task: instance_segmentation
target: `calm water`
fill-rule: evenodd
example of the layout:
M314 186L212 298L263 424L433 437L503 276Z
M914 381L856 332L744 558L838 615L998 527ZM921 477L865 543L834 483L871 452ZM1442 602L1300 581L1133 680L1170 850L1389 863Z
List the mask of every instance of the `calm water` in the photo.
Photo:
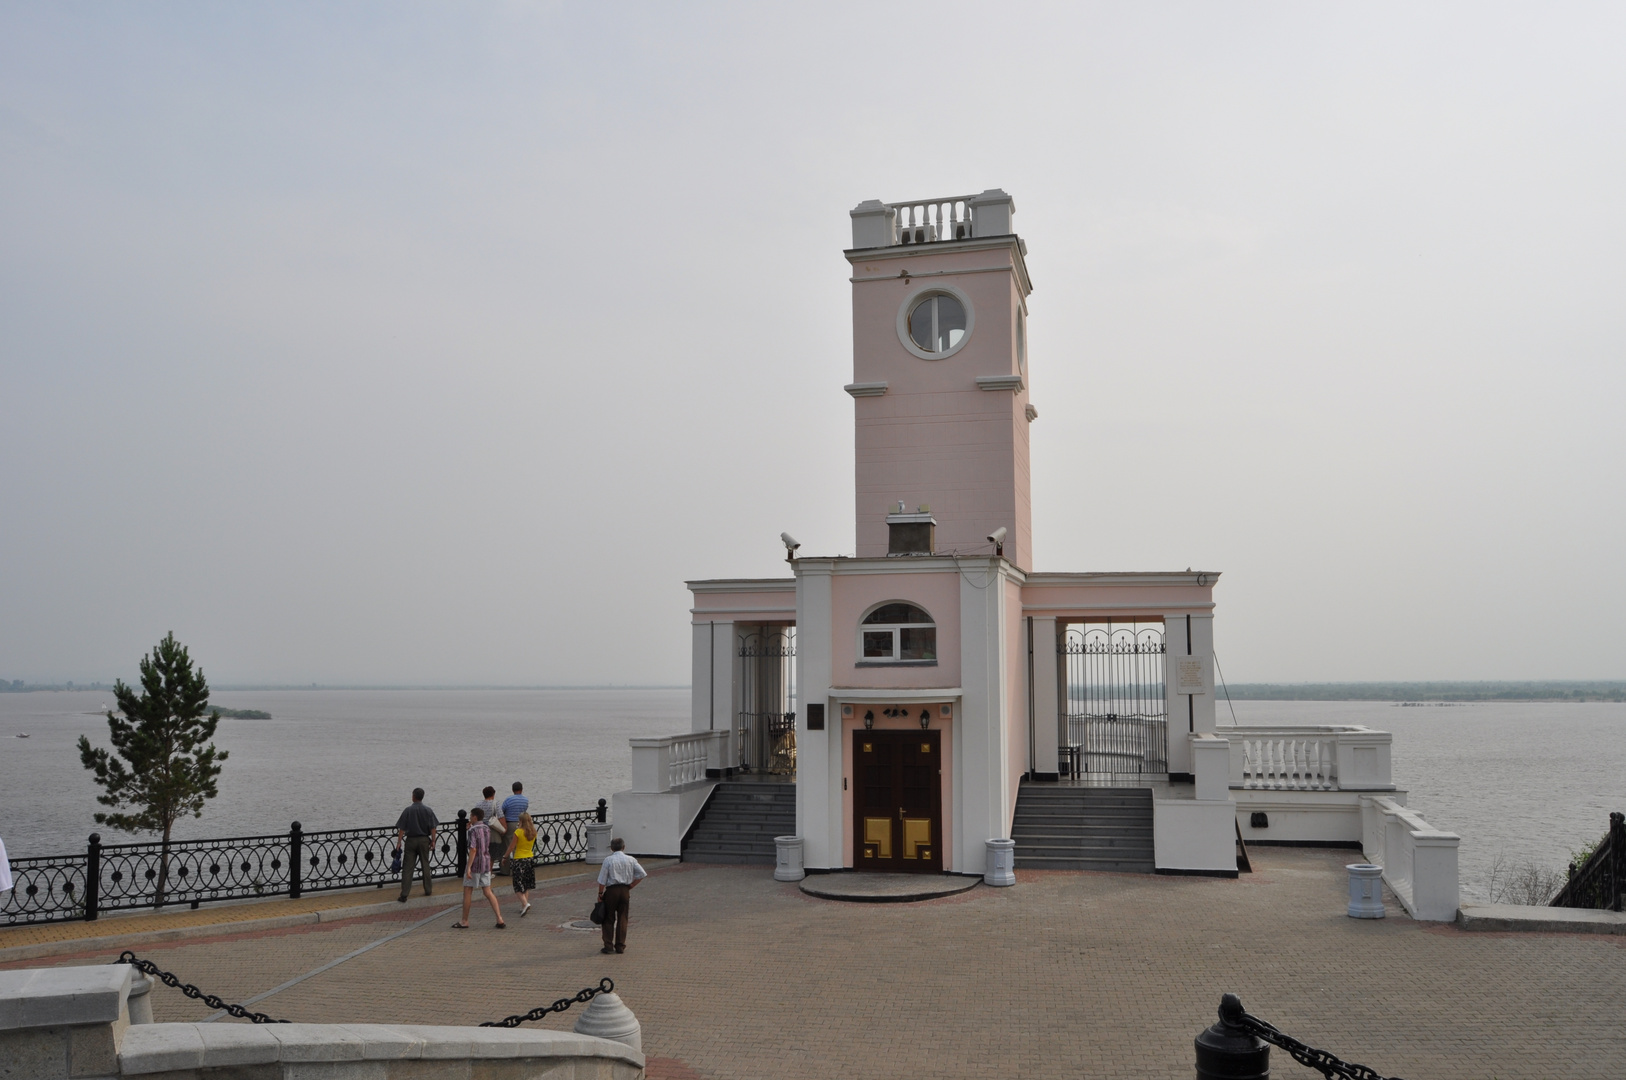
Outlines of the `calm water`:
M417 784L428 790L427 800L444 818L473 803L486 783L505 791L518 778L539 810L581 809L630 784L629 736L672 734L687 728L688 691L680 690L243 691L218 694L220 706L269 710L274 720L222 720L216 741L232 753L220 780L220 794L199 820L182 823L180 836L202 836L284 831L295 818L310 830L390 822ZM1496 854L1562 867L1570 850L1601 835L1611 809L1626 809L1626 704L1492 704L1404 707L1383 702L1235 702L1242 724L1359 723L1394 732L1394 778L1432 825L1460 833L1464 896L1479 897ZM0 835L14 856L79 850L92 829L95 790L73 747L81 732L105 746L106 726L98 711L111 697L103 692L0 694ZM1221 701L1222 730L1230 715Z

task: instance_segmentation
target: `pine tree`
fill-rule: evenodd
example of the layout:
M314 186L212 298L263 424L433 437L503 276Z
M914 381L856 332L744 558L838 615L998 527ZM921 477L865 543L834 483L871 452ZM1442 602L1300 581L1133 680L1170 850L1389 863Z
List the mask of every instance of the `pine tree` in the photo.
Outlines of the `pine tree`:
M115 688L118 714L106 713L113 751L93 747L83 734L78 744L82 762L104 792L96 800L117 812L94 814L95 822L126 832L157 832L163 835L154 907L163 906L167 890L171 836L175 821L187 813L200 818L205 801L217 795L217 779L228 756L211 742L220 718L218 711L208 715L209 688L201 670L194 671L189 653L170 632L140 664L141 695L118 679Z

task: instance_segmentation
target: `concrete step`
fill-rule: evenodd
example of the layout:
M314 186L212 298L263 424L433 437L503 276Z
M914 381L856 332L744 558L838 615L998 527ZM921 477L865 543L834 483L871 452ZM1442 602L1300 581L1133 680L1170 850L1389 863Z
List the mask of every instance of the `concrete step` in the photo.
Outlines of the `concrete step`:
M1024 858L1018 854L1015 860L1015 867L1019 869L1039 869L1136 873L1155 873L1155 865L1150 857L1143 860L1132 860L1108 858Z

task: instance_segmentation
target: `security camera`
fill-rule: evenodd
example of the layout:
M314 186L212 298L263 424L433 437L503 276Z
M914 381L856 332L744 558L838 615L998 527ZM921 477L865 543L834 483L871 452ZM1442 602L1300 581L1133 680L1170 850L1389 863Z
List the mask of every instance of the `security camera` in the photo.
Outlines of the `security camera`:
M987 540L995 545L996 551L996 555L1003 555L1003 542L1007 534L1007 528L1002 526L995 530L987 536Z
M780 537L787 550L787 561L791 561L794 558L796 550L800 547L800 543L793 538L788 532L782 532Z

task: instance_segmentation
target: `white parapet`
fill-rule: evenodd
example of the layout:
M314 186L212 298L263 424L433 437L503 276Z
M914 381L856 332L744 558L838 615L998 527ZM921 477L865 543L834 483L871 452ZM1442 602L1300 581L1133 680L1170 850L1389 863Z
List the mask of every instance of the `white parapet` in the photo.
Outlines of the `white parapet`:
M1229 785L1237 804L1238 825L1244 839L1251 843L1329 843L1355 847L1362 839L1360 794L1381 791L1404 805L1406 793L1395 790L1391 776L1391 733L1358 725L1315 725L1271 726L1254 725L1221 728L1230 743Z
M681 854L682 840L717 785L716 776L721 772L727 744L726 731L706 731L655 738L631 738L633 786L630 790L613 793L611 800L613 831L626 842L627 851L639 855L675 856Z
M550 1030L402 1025L156 1023L131 1026L126 1002L135 970L127 964L0 971L0 1074L44 1080L112 1080L117 1077L159 1076L252 1076L280 1080L319 1075L330 1080L407 1080L433 1075L481 1075L491 1061L500 1060L503 1075L589 1076L628 1080L642 1076L645 1060L635 1039L616 1034L608 1038Z
M1413 918L1423 921L1456 921L1459 906L1458 853L1460 836L1433 828L1417 814L1386 795L1360 796L1364 851L1369 861L1382 865L1384 881Z
M1237 809L1227 786L1230 752L1228 740L1204 732L1188 736L1194 773L1193 798L1154 798L1154 863L1158 872L1233 876L1237 875L1236 838Z

